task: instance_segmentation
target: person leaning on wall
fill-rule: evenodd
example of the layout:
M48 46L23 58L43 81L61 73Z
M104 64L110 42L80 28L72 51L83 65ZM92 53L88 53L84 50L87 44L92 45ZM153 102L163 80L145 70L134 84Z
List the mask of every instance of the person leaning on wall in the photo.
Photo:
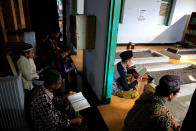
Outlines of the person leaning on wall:
M19 59L18 58L17 65L20 72L21 70L22 75L22 79L24 87L24 89L29 91L33 89L34 87L32 83L33 80L38 79L39 79L39 76L37 71L36 68L33 58L34 58L34 52L33 48L31 44L27 44L27 42L23 48L22 53L22 54Z
M25 113L28 125L30 126L31 125L30 118L30 111L29 113L30 107L29 109L31 98L31 91L34 87L32 83L33 80L39 79L39 76L37 71L36 68L33 58L34 58L34 52L33 48L31 44L26 43L23 47L22 51L22 55L21 53L20 57L17 62L17 66L19 70L22 74L22 81L23 83L25 96L24 101L24 105Z
M175 131L179 131L180 129L180 125L175 121L173 116L171 112L168 109L165 104L168 101L172 101L177 95L180 89L180 79L178 76L172 75L165 75L160 79L159 84L156 88L155 93L151 92L152 91L146 92L145 91L135 103L134 107L129 111L125 119L124 124L124 131Z

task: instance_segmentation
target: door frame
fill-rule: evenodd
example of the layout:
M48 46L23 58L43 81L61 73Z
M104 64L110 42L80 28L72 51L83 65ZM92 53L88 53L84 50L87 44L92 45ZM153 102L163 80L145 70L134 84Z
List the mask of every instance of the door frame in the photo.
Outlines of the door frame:
M107 40L106 55L104 79L104 90L103 95L105 103L110 103L111 94L112 90L112 86L113 76L114 68L115 56L116 52L117 38L119 22L121 7L121 0L110 0L109 18L108 23L108 33Z

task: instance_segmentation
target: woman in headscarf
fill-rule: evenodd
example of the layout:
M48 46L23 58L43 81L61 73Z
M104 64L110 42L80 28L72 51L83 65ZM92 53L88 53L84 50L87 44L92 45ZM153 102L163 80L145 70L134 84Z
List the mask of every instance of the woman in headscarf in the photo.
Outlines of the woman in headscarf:
M71 119L69 117L70 114L64 114L57 108L68 102L68 101L60 99L55 98L54 94L53 96L53 91L58 89L61 87L62 79L60 74L57 70L50 68L45 71L44 76L44 86L35 88L32 95L30 111L31 113L31 117L33 121L34 127L36 131L46 131L44 130L51 131L56 131L65 129L69 129L71 127L75 125L81 125L83 119L79 118L75 118ZM69 92L68 96L74 94L74 92ZM64 109L66 108L65 106Z

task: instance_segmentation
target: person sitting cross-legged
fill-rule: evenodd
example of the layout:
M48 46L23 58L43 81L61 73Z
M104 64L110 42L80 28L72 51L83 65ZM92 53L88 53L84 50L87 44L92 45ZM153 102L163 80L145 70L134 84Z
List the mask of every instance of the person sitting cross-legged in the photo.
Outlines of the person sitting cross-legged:
M125 51L120 54L121 60L121 62L117 63L114 68L114 73L112 87L112 94L123 98L137 98L139 95L137 91L136 86L137 86L139 81L141 81L143 76L139 76L135 77L133 72L129 74L129 72L130 70L134 70L135 69L130 69L131 64L132 64L133 54L131 50L127 51Z

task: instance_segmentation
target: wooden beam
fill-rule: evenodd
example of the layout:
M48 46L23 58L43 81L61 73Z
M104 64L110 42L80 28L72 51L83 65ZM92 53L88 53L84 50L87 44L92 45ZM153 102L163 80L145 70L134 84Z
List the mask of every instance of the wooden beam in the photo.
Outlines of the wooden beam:
M16 0L17 3L18 1L17 5L18 5L16 9L16 11L17 13L16 12L18 23L18 28L21 29L25 29L26 27L24 13L22 0Z
M188 32L188 24L189 26L191 16L189 14L187 17L186 23L183 34L182 38L181 43L185 43L185 36Z
M5 25L2 11L2 9L0 6L0 37L1 41L0 39L1 43L7 43L8 41L6 33Z
M23 2L23 7L25 19L26 29L27 27L27 32L31 32L31 22L30 13L29 4L29 0L22 0Z
M8 32L15 32L19 29L18 28L17 22L15 9L14 5L14 1L12 0L5 0L4 3L5 15L4 13L6 21L7 29Z
M6 44L8 40L7 39L6 31L5 28L3 16L1 6L0 9L0 78L1 76L5 76L9 75L9 67L8 63L6 59Z
M18 34L14 32L10 33L7 33L8 41L9 42L20 42L20 39Z
M12 72L14 76L17 76L18 74L15 67L14 63L10 55L10 53L6 53L8 54L6 56L9 64Z

